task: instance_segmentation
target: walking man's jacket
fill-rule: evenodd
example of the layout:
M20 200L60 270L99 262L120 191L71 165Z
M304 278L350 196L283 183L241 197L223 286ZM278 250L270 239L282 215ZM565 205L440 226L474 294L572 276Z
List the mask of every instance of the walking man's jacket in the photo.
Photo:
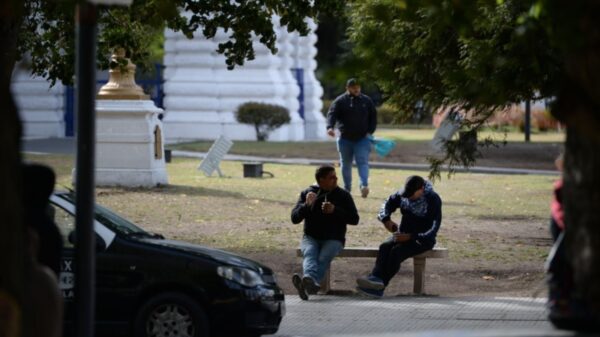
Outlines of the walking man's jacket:
M327 129L332 128L337 124L342 138L354 141L362 139L368 134L374 134L377 122L377 113L373 102L368 96L361 94L358 96L353 96L346 92L335 99L330 106L327 117Z

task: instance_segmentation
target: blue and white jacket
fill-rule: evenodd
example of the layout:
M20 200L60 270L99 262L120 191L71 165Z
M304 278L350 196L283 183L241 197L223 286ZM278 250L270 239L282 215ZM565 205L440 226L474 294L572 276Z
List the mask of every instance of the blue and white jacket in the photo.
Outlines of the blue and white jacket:
M392 214L399 208L401 212L402 216L400 224L400 232L411 234L411 239L419 244L433 247L436 242L436 236L441 224L442 212L442 202L440 197L434 190L430 182L426 182L424 193L418 200L412 200L402 197L402 190L396 192L388 197L382 206L377 217L382 223L390 219Z

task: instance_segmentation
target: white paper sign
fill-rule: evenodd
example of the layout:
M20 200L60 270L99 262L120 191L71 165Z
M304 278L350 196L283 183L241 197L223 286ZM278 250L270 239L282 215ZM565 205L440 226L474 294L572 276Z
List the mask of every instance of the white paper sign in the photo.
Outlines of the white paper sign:
M219 176L223 176L220 170L219 166L220 162L229 150L233 144L233 142L225 137L221 135L213 144L209 150L206 156L199 165L198 169L204 172L206 176L211 176L215 169L219 175Z

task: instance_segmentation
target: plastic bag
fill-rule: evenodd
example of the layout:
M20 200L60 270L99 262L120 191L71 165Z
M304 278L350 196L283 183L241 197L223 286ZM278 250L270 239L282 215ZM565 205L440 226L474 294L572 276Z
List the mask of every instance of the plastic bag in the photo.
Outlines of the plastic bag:
M395 148L396 144L396 142L392 140L383 138L371 138L371 141L374 145L375 152L381 157L385 157L386 156Z

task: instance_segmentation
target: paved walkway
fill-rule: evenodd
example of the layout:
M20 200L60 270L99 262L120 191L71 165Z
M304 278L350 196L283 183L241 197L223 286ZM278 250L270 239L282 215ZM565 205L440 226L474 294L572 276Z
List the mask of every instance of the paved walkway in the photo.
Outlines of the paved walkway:
M554 329L546 318L545 299L519 298L456 298L434 297L388 297L378 300L349 296L311 296L310 301L301 301L298 296L286 295L287 312L276 336L284 337L301 336L426 336L572 336L572 334Z
M24 152L37 153L74 154L76 151L75 138L50 138L48 139L28 139L23 141L23 148ZM321 159L299 158L276 158L227 154L224 158L225 160L249 162L275 163L279 164L312 165L329 164L337 160L333 158L326 160ZM455 168L457 172L463 172L468 171L474 173L503 174L524 174L547 175L558 175L558 171L491 167L485 167L475 166L467 170L460 167ZM429 171L429 165L425 164L395 163L371 161L369 166L373 168L398 169L425 171ZM175 156L193 158L205 158L206 152L177 151L173 151L171 155Z
M233 155L229 154L224 156L224 160L251 162L273 163L284 164L294 164L311 165L330 164L338 159L330 159L326 160L320 159L298 158L276 158L240 155ZM525 169L493 167L483 167L475 166L467 169L458 166L455 170L459 172L485 173L492 174L523 174L546 175L558 175L558 171ZM424 171L430 171L429 165L425 164L395 163L370 161L368 165L372 168L397 169ZM207 154L203 152L179 151L173 151L171 155L175 156L193 158L204 158Z

